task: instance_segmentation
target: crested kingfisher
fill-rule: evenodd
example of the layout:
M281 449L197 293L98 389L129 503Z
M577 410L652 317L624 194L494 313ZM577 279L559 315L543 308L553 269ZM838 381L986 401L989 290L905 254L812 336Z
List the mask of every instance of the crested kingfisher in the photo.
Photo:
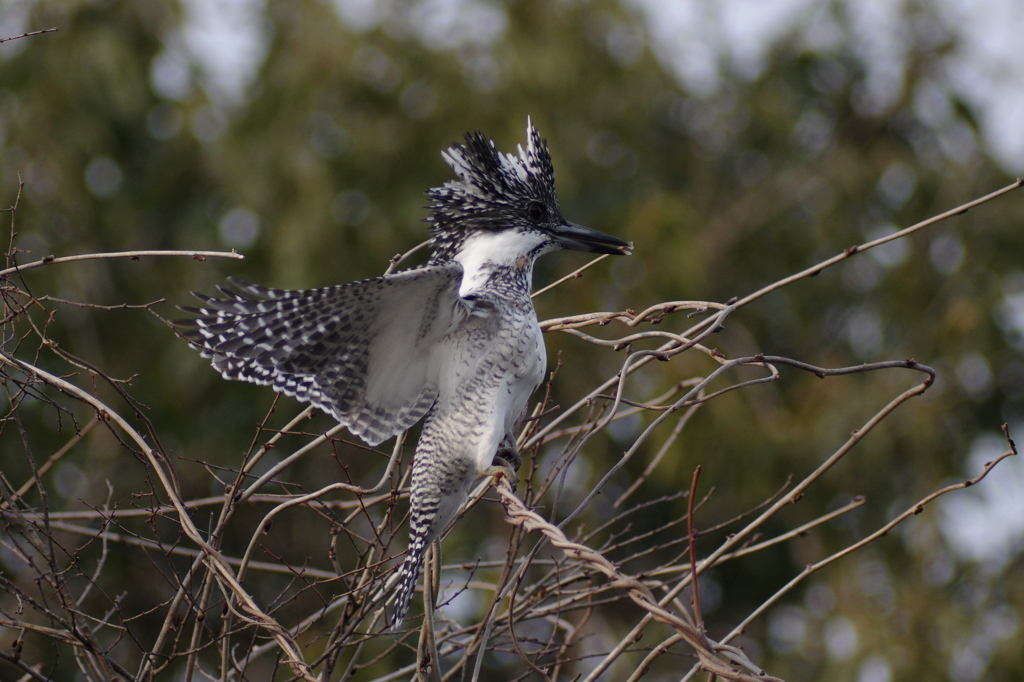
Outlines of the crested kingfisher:
M546 368L545 346L530 295L534 261L541 255L561 248L609 255L631 253L631 243L564 219L555 193L553 165L546 143L528 120L526 148L519 146L517 155L498 152L493 141L479 132L465 135L465 144L454 144L441 155L458 178L428 191L432 255L425 265L371 279L311 290L278 290L235 281L218 298L196 294L203 307L184 309L196 316L184 323L186 336L225 378L262 384L325 411L372 447L424 419L412 466L408 547L395 592L387 607L388 627L397 630L406 616L428 545L440 536L481 477L504 473L514 481L520 463L514 431L532 393L542 382Z

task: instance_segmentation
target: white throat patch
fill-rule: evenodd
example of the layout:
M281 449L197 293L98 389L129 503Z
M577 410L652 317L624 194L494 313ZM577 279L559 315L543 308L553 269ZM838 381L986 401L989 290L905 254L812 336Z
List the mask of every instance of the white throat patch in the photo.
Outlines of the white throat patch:
M454 257L465 269L459 293L462 298L477 290L487 281L490 271L496 267L523 267L532 268L534 257L531 253L539 246L549 239L538 231L503 230L499 232L480 232L470 237Z

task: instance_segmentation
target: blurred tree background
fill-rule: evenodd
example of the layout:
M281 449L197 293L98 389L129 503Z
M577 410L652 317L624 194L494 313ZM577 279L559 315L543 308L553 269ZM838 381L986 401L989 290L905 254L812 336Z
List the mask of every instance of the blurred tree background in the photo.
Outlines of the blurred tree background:
M528 114L549 141L567 218L634 241L635 256L607 261L537 301L540 318L687 299L727 301L862 243L1004 186L1024 170L1020 125L1000 127L1007 106L1021 107L1024 77L997 60L1018 46L999 31L1022 17L995 0L970 9L989 18L989 42L978 41L955 3L826 1L751 3L498 0L153 2L8 0L0 4L0 38L56 25L60 32L0 44L0 205L13 205L20 175L25 184L15 221L19 261L86 252L154 248L240 250L245 262L148 259L59 265L21 275L34 294L104 305L168 300L156 309L166 318L229 275L271 286L303 289L372 276L425 237L423 191L451 178L439 152L467 130L483 130L505 151L521 143ZM765 352L828 366L913 357L940 370L936 387L906 407L777 521L777 532L792 528L861 494L873 503L751 562L735 561L707 576L705 617L712 635L726 631L806 565L858 539L928 492L976 473L997 450L1000 423L1024 434L1024 195L1011 195L777 292L730 319L713 342L729 356ZM1012 458L976 489L955 493L882 540L823 571L752 625L742 640L751 657L775 675L794 680L1007 680L1024 678L1021 615L1024 611L1024 467ZM648 500L687 488L696 464L715 493L697 521L706 527L744 511L818 463L908 382L901 372L826 380L785 371L782 381L726 395L703 409L640 494ZM60 307L48 330L61 346L117 378L133 377L130 390L182 464L183 486L210 486L201 463L226 467L239 459L274 400L268 389L224 381L193 351L144 310ZM69 501L127 497L147 474L108 437L91 439L88 456L62 462L51 474L51 493ZM566 406L585 391L595 367L613 373L622 356L552 333L548 351L563 362L554 402ZM376 481L382 462L353 451L299 465L312 486L335 480ZM622 453L612 438L592 441L570 473L572 491L586 491ZM638 377L633 398L644 399L712 366L702 355ZM300 522L274 531L325 567L328 529ZM13 482L29 478L20 433L7 427L0 438L0 469ZM44 453L62 444L53 412L40 408L25 419L32 448ZM130 594L154 588L129 549L111 559ZM584 263L572 254L543 259L535 279L543 285ZM647 466L642 457L616 475L612 498ZM496 508L474 519L501 538L508 532ZM478 557L488 546L463 550L456 533L445 552ZM616 426L624 443L643 425L639 417ZM143 613L132 637L152 639ZM55 374L71 371L45 357Z

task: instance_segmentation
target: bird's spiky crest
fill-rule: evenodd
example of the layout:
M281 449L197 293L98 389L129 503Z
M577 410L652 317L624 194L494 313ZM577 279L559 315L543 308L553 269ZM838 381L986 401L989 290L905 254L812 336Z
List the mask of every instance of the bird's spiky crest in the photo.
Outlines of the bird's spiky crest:
M441 155L459 178L427 191L431 204L432 213L428 219L435 259L450 259L469 236L475 232L502 230L525 220L525 212L530 203L538 201L546 205L552 216L560 216L554 185L554 170L546 142L528 119L526 149L519 145L517 155L499 152L491 139L479 132L465 134L466 144L454 144Z

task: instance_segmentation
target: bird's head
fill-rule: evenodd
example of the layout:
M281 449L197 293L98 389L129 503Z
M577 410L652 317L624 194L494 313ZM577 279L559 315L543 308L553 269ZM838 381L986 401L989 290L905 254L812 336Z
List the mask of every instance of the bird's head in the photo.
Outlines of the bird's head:
M555 191L553 165L545 142L528 120L526 149L519 145L518 155L498 152L493 141L479 132L465 135L466 145L454 144L441 155L459 178L429 191L432 213L428 219L435 259L452 259L471 247L477 252L499 250L505 258L533 257L558 248L606 254L630 254L631 245L623 240L565 220L561 212Z

